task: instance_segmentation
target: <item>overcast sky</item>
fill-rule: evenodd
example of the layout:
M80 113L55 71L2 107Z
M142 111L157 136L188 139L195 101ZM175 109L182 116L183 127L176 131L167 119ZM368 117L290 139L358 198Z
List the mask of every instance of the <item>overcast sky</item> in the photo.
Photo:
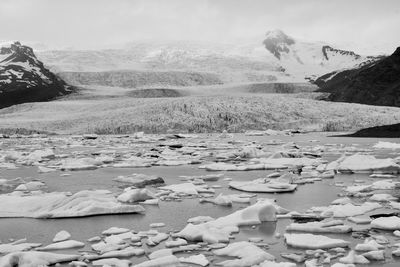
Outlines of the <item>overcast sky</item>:
M366 54L391 53L400 43L400 0L254 0L0 0L0 40L26 40L52 45L81 48L107 45L147 39L162 40L200 40L218 42L229 42L235 39L261 40L266 31L279 28L289 35L308 40L319 40L334 44L342 48L350 49Z

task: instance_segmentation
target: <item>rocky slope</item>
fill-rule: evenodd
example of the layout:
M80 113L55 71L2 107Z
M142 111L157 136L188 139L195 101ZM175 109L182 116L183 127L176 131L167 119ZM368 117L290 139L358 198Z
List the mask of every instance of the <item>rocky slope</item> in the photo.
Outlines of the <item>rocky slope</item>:
M21 103L41 101L45 101L70 93L72 90L65 82L50 71L44 67L43 63L37 59L32 49L17 42L16 42L8 46L0 48L0 108L2 108Z
M376 57L362 56L350 51L342 50L334 48L327 44L322 42L307 42L290 37L280 30L268 31L266 37L263 43L268 51L271 52L288 74L295 77L301 77L313 80L318 77L326 73L346 68L350 68L378 60Z
M393 54L388 57L380 59L379 61L373 62L357 68L345 70L340 72L329 73L318 78L314 83L319 86L321 91L330 93L328 100L335 101L360 103L374 105L396 106L400 108L400 46Z

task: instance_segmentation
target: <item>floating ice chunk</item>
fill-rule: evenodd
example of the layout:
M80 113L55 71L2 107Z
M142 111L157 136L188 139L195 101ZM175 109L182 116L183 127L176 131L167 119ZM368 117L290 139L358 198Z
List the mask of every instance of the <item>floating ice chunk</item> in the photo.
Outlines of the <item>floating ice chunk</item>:
M288 226L287 226L286 230L289 231L297 231L315 233L348 233L352 231L352 227L348 226L349 225L344 225L344 222L340 220L335 220L331 221L314 222L300 223L293 223Z
M97 169L97 165L99 165L102 163L90 158L80 158L76 159L68 159L63 161L60 167L61 170L68 171L75 171L88 170L92 170Z
M47 159L54 159L55 157L54 151L51 149L46 149L42 150L36 150L25 156L20 157L17 161L22 163L23 164L31 165L31 164L35 162L39 162Z
M369 192L373 190L372 185L352 185L354 186L349 186L344 190L347 192L351 194L353 194L361 192Z
M390 217L380 217L373 220L372 219L371 226L373 228L385 230L400 230L400 218L396 216L392 216Z
M305 257L304 253L282 253L280 254L282 258L288 259L294 261L298 263L301 263L305 261Z
M373 148L384 149L400 149L400 143L396 143L381 141L380 141L372 147L375 147Z
M104 241L108 244L124 244L125 242L123 238L122 238L118 235L111 235L106 237L105 236Z
M189 218L187 222L193 224L199 224L215 220L213 217L207 216L196 216L198 217Z
M357 244L355 248L355 251L375 251L381 249L385 248L383 247L385 246L381 245L378 243L373 239L367 239L361 244Z
M327 168L338 170L339 172L362 173L368 173L376 171L383 173L395 174L400 172L400 165L397 164L394 159L390 158L382 159L378 159L371 155L356 154L346 157L342 157L336 161L329 164Z
M58 242L68 240L71 236L72 235L68 232L64 230L63 230L59 232L58 232L53 239L53 242Z
M148 199L146 200L138 203L145 205L158 205L159 203L159 199Z
M126 228L115 227L111 227L108 229L103 231L102 234L105 235L112 235L124 233L129 232L130 230Z
M171 241L167 241L165 242L165 246L168 248L182 246L187 245L187 241L184 239L178 238L178 239Z
M154 199L155 197L155 195L149 190L145 188L143 189L132 189L128 188L124 190L124 192L117 197L117 200L121 202L127 203L131 203L143 201L150 199Z
M169 190L174 192L179 193L190 195L198 195L198 189L194 184L190 183L183 183L179 184L176 184L160 187L160 189Z
M279 153L278 156L279 158L259 158L251 159L250 162L260 163L265 165L264 168L267 169L285 169L290 167L296 167L301 168L305 166L317 166L321 164L322 163L320 159L309 158L305 157L282 157Z
M276 206L273 200L263 199L253 205L241 210L239 210L229 215L205 223L194 225L189 223L183 230L176 234L176 236L184 238L188 240L197 241L204 241L210 243L228 242L230 233L239 231L238 226L259 224L264 221L276 221Z
M11 243L5 244L0 244L0 252L1 254L5 254L15 252L25 251L38 247L42 245L41 243L24 243L15 242Z
M102 266L123 267L127 267L131 266L131 261L127 260L123 260L116 258L106 258L108 259L103 259L97 260L92 262L93 266Z
M360 205L349 204L339 205L333 205L326 207L317 207L311 208L312 211L321 212L321 216L326 217L334 217L338 218L351 217L364 214L370 211L377 209L381 207L381 205L375 202L366 202Z
M221 162L217 162L219 163L212 163L200 166L199 167L199 168L205 169L209 171L236 171L238 170L238 166L234 164L232 164Z
M231 187L238 190L247 192L268 193L293 192L296 189L297 185L288 183L280 182L273 180L269 180L261 178L262 179L258 179L251 181L242 181L230 182L229 185Z
M179 259L176 256L172 255L168 255L170 256L166 256L153 259L136 265L133 266L135 267L175 267L179 265L180 263Z
M150 254L149 255L149 259L154 259L162 257L169 256L173 255L173 253L172 249L160 249L155 251Z
M47 173L57 171L56 169L46 167L42 166L38 166L38 172L41 173Z
M163 233L158 233L154 236L152 236L148 237L147 244L151 246L153 246L157 245L163 241L169 238L169 234Z
M156 165L161 166L175 166L188 165L193 163L193 161L191 160L184 160L174 159L171 159L167 160L161 160L156 163Z
M225 175L223 173L219 174L211 174L205 175L187 176L179 176L187 180L195 180L200 179L204 181L218 181L218 179Z
M127 246L124 244L118 244L110 243L106 243L102 241L99 242L91 245L92 249L100 253L100 254L104 254L104 253L116 250L119 250L124 248Z
M330 203L333 205L342 205L352 203L351 199L347 197L342 197L344 198L340 198L335 200Z
M101 241L101 237L97 236L95 236L90 238L86 241L91 242L96 242Z
M340 247L348 247L350 243L346 241L339 239L335 239L320 235L306 234L284 234L287 245L297 248L308 249L326 249Z
M104 163L112 163L115 159L113 157L105 155L102 155L97 157L96 156L95 161L98 161Z
M232 206L232 200L229 196L225 196L221 194L214 199L210 199L204 198L200 199L200 203L207 202L222 206Z
M385 190L394 189L398 183L393 181L389 179L385 180L377 181L373 183L372 182L371 188L374 190Z
M144 208L139 205L128 205L119 203L116 198L112 195L110 191L104 190L97 190L93 191L85 190L76 193L70 196L66 193L61 192L45 193L30 195L6 194L0 195L0 217L21 217L44 218L80 217L104 214L110 214L133 213L144 212Z
M193 255L185 258L185 257L178 258L181 263L186 263L203 266L203 267L209 265L209 262L207 258L202 254L198 254L200 255Z
M15 191L37 191L43 189L46 185L42 182L36 181L33 181L23 184L20 185L15 188Z
M277 262L269 261L265 261L263 262L256 267L296 267L297 265L293 263L287 262Z
M127 247L120 249L116 248L116 250L107 251L103 253L100 255L86 255L85 258L89 260L99 259L104 258L114 258L127 257L125 258L136 256L140 256L145 254L144 250L140 248L128 247Z
M359 224L368 224L373 220L369 217L365 216L366 217L348 217L347 220L354 223Z
M45 266L53 265L59 263L77 260L79 257L79 255L55 254L56 253L43 252L31 251L29 252L17 252L8 254L0 258L0 266L8 267L15 266L22 267Z
M369 199L369 201L386 202L392 201L398 199L394 197L390 194L384 193L379 193L381 194L376 194L372 195Z
M370 177L373 178L394 178L398 177L396 175L388 174L381 174L377 173L375 174L371 174Z
M161 223L151 223L150 226L149 224L150 228L158 228L163 227L167 224L163 223L159 222Z
M383 250L379 250L381 251L370 251L362 254L362 256L363 256L369 260L381 261L385 260L385 255Z
M355 267L355 265L353 264L348 264L340 263L336 263L331 266L332 267Z
M350 264L368 264L369 262L369 260L363 256L362 255L358 255L354 252L356 251L351 250L348 254L348 255L339 259L339 260L341 263Z
M165 182L164 181L161 177L142 174L133 173L131 176L119 176L113 180L118 182L127 183L132 185L136 187L144 187L148 185L158 184L162 184Z
M65 240L67 241L62 241L47 245L47 246L39 248L36 249L38 250L56 250L67 249L76 248L80 248L85 246L85 243L73 240Z
M257 246L249 242L243 241L241 242L237 242L230 244L224 248L220 249L214 251L214 254L220 256L227 256L239 258L240 259L227 260L217 264L223 266L242 266L244 267L249 266L253 266L261 263L267 260L271 261L275 260L275 257Z
M392 251L392 253L391 253L393 256L400 257L400 248L397 249Z
M399 230L395 230L393 233L396 237L400 237L400 231Z
M88 266L86 262L80 261L73 261L71 262L67 265L74 267L84 267Z

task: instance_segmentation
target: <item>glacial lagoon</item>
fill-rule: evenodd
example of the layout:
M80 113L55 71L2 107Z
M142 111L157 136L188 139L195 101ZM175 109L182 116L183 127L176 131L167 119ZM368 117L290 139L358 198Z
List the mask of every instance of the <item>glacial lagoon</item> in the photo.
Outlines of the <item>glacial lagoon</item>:
M149 253L165 248L166 240L155 246L147 245L146 240L155 232L145 232L151 229L170 234L167 241L175 240L173 235L186 227L188 219L199 216L223 217L254 204L260 198L275 199L277 204L288 212L295 211L302 215L296 221L303 218L301 222L321 220L319 212L314 212L315 217L304 216L313 207L327 207L335 200L348 196L354 205L363 205L374 194L389 193L394 199L375 202L381 206L359 215L364 218L376 214L400 212L388 204L398 201L398 192L395 186L384 190L371 188L351 194L344 189L354 185L361 186L389 179L394 186L400 176L390 168L355 172L334 170L334 178L323 177L320 165L328 164L342 157L357 154L373 156L377 159L390 158L399 163L400 150L396 148L394 139L330 137L330 133L287 134L279 131L272 135L257 132L248 134L148 135L113 136L38 136L1 138L0 143L2 151L0 173L2 194L14 194L17 187L32 181L41 181L40 189L21 188L16 197L23 197L34 194L40 195L44 192L69 192L73 194L85 190L109 190L113 196L118 197L130 184L116 181L116 177L129 177L133 174L161 177L166 183L145 186L159 200L157 205L130 203L125 205L142 205L146 211L139 213L117 214L63 218L0 218L0 239L3 244L26 238L23 242L49 244L58 232L65 230L71 234L70 239L86 243L84 247L47 251L53 253L80 255L80 260L84 261L84 255L99 254L90 247L97 242L87 242L91 238L97 236L104 240L102 232L111 227L127 228L134 233L142 233L139 243L126 239L121 247L133 247L145 250L145 255L119 258L131 261L133 265L147 261ZM323 266L330 266L345 256L366 238L379 241L384 247L385 261L371 260L368 266L398 266L400 262L391 253L400 241L391 231L371 228L370 223L357 224L348 220L348 217L335 218L324 215L324 221L339 219L353 230L347 233L313 233L350 242L343 253L327 249L323 252L291 247L285 243L284 233L302 234L296 231L289 232L285 229L296 220L292 216L277 219L240 227L240 232L230 234L229 244L241 241L247 241L273 255L277 262L294 262L282 257L280 253L300 253L311 267L330 258ZM298 185L294 191L281 193L255 193L236 190L228 185L233 181L244 182L266 177L273 173L278 173L264 183L288 173L292 175L289 182ZM258 164L253 160L262 158L304 158L320 161L312 166L296 166L285 163L286 168L225 171L210 171L200 167L217 162L239 166ZM211 267L235 257L216 255L207 242L190 241L186 243L201 245L192 250L174 253L179 258L203 253ZM160 195L160 186L188 183L200 187L205 190L195 195L172 192ZM251 203L234 202L221 205L200 200L214 199L219 195L247 194ZM87 164L96 166L81 171L75 163L76 170L67 168L68 160L97 158L97 162L88 160ZM149 166L122 164L131 160L148 159ZM34 151L42 151L46 149L53 151L54 155L35 156L29 157ZM376 148L378 141L386 142L387 148ZM384 174L381 178L370 178L371 173ZM209 180L200 178L215 174L218 178ZM164 223L162 227L149 227L155 223ZM201 266L182 262L180 266ZM296 266L305 266L303 261ZM394 175L390 179L384 175ZM85 260L90 267L91 261ZM68 266L68 261L61 266ZM105 162L98 163L103 158ZM382 238L388 240L382 243Z

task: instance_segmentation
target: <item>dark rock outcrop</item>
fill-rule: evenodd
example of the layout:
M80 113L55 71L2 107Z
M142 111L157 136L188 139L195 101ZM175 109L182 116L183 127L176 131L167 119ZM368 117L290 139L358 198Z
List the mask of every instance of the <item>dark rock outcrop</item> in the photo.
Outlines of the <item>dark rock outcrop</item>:
M0 48L0 108L11 106L17 104L28 102L47 101L52 99L72 92L72 88L68 86L65 82L50 71L44 67L43 63L36 58L32 48L22 45L18 41L9 46Z
M279 30L273 30L275 31L270 31L266 33L266 38L263 42L263 43L268 51L269 50L276 58L280 59L282 51L288 53L289 51L289 46L295 43L295 40L284 33L283 31Z

